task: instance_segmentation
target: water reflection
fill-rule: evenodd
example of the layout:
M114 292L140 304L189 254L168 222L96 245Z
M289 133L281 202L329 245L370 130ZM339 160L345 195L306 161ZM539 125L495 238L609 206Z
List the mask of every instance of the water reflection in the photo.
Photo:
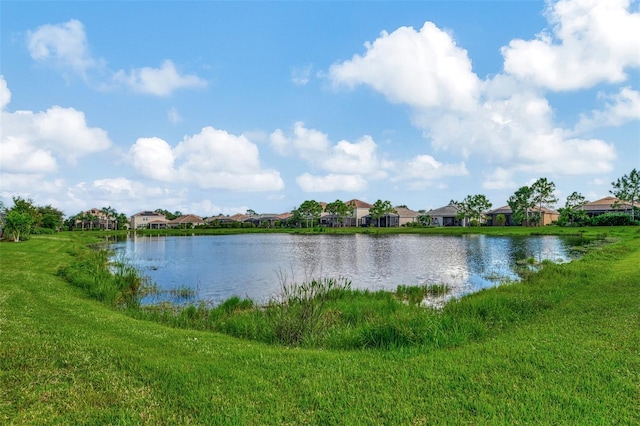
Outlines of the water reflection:
M518 277L514 270L517 261L533 257L537 262L547 259L558 262L570 260L571 247L580 241L552 236L526 237L497 237L481 235L452 236L398 235L371 236L366 234L338 235L243 234L239 235L182 237L178 236L134 236L113 246L121 251L162 289L168 290L183 287L194 289L198 298L217 303L235 295L263 302L275 294L279 283L278 275L283 273L297 282L313 277L343 277L351 280L353 288L395 290L398 285L447 284L451 289L451 296L456 297Z

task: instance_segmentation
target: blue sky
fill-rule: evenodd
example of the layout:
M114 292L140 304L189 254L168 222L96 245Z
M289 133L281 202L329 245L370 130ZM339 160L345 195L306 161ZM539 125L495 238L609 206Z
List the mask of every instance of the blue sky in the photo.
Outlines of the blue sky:
M609 195L610 182L640 166L640 9L638 1L621 0L388 2L382 1L175 2L163 1L103 2L5 1L1 3L0 122L0 197L6 206L14 195L31 198L38 205L52 204L70 215L94 207L111 206L129 215L143 210L160 208L205 216L242 212L283 213L310 199L327 202L356 198L373 203L379 198L417 210L435 208L473 194L485 194L497 209L516 189L543 176L556 183L559 207L574 190L593 200Z

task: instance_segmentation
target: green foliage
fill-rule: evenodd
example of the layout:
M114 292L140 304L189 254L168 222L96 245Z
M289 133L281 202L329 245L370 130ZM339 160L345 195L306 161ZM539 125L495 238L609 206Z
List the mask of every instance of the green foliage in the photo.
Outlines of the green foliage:
M343 225L345 218L353 216L354 207L345 203L338 199L336 201L329 203L325 206L325 211L336 216L339 225Z
M512 219L515 224L525 224L529 226L533 224L540 224L542 216L542 207L550 207L558 201L554 194L555 188L555 184L549 181L545 178L540 178L530 186L524 186L520 188L509 198L507 202L512 211Z
M621 226L634 225L637 223L632 220L632 215L625 213L605 213L600 215L592 217L589 223L593 226Z
M312 279L299 284L289 282L285 276L281 274L280 294L266 306L266 316L269 327L277 341L284 345L297 346L317 338L319 334L323 333L327 325L325 307L328 301L343 295L345 291L350 289L350 280L329 278L323 279Z
M376 226L379 227L380 225L379 219L389 214L396 214L397 212L393 207L390 201L388 200L383 201L379 199L373 205L369 210L369 214L372 220L376 222Z
M613 188L610 192L619 199L630 203L632 207L631 212L631 221L635 220L635 204L640 198L640 172L634 168L628 175L624 175L612 183Z
M316 223L321 214L323 209L321 204L314 200L305 200L300 206L297 210L303 218L307 228L315 226Z
M506 222L506 216L503 214L501 213L496 216L496 225L501 226L505 226Z
M4 232L10 234L14 242L18 242L28 240L32 227L34 221L29 212L22 212L15 209L10 209L5 216L5 225Z
M70 283L85 290L88 295L108 305L129 308L136 308L140 306L140 300L153 288L148 279L142 276L139 270L132 265L124 258L119 258L112 262L108 251L104 249L88 249L78 252L73 262L58 269L57 274Z
M465 221L469 220L471 222L475 221L475 226L484 222L486 213L492 208L492 204L485 195L481 194L466 196L464 200L460 202L452 202L457 207L458 211L457 218Z
M567 197L564 208L560 208L559 211L560 215L558 221L558 225L563 226L572 226L581 225L587 222L588 218L587 213L581 208L588 202L583 195L575 191Z

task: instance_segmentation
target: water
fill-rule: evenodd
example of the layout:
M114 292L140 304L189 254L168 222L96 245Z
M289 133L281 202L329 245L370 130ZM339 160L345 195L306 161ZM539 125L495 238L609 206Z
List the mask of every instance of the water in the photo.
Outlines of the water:
M579 244L580 240L549 236L521 237L499 237L480 235L452 236L417 235L394 235L374 236L365 234L343 235L245 234L218 236L134 236L113 246L124 255L163 290L186 288L194 290L196 299L219 303L233 296L247 297L257 302L265 302L276 294L282 273L295 283L310 278L343 277L351 281L353 288L377 290L395 290L398 285L417 285L446 284L451 290L448 297L457 297L510 280L519 279L515 271L516 261L533 257L537 261L566 262L573 258L571 247ZM148 299L146 304L160 301Z

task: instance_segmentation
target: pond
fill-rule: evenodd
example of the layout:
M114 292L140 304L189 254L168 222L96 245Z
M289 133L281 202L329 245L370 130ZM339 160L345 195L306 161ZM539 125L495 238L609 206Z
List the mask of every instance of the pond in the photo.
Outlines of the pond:
M366 234L338 235L258 234L216 236L131 236L125 241L116 244L112 247L124 256L163 290L186 288L193 290L196 299L218 304L232 296L247 297L259 303L265 302L276 295L283 275L290 281L299 283L311 278L345 278L351 281L352 288L376 290L395 290L398 285L423 285L446 284L450 290L446 298L457 297L518 278L516 267L523 259L548 260L555 262L566 262L576 257L578 252L572 249L583 243L581 239L551 236L512 237L477 235L453 236L423 235L372 235ZM149 304L161 301L156 297L142 301Z

